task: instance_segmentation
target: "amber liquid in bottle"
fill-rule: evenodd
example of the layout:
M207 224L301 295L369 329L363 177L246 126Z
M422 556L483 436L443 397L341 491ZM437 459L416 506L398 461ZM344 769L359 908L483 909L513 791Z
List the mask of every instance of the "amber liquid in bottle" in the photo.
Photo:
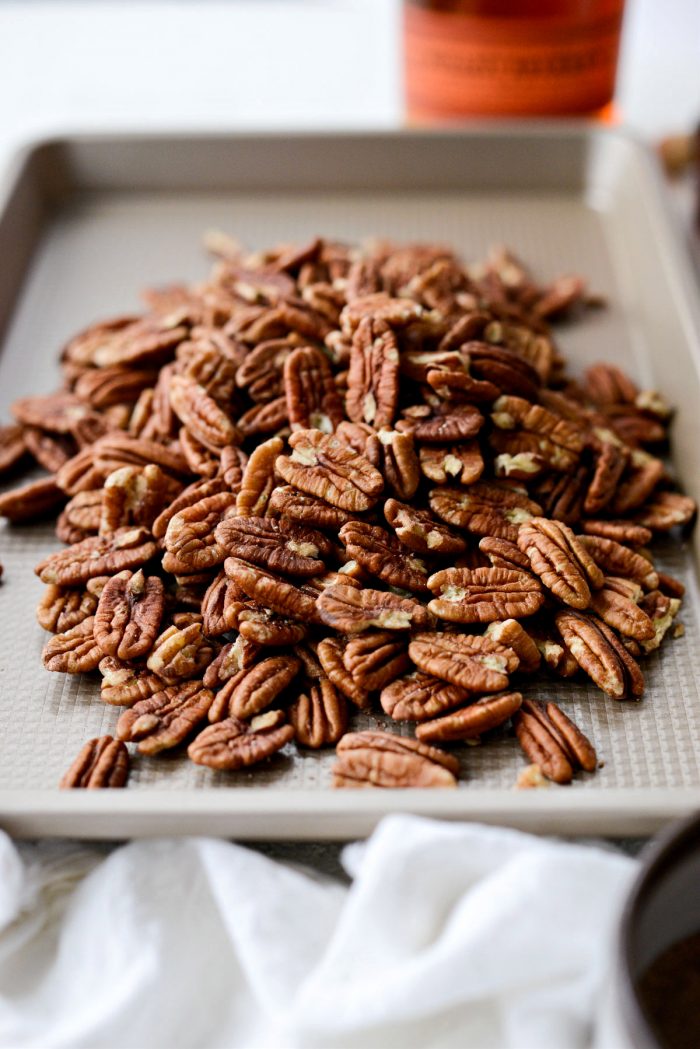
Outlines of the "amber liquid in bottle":
M515 116L591 114L601 110L613 98L624 0L404 0L404 71L408 118L415 121L481 116Z

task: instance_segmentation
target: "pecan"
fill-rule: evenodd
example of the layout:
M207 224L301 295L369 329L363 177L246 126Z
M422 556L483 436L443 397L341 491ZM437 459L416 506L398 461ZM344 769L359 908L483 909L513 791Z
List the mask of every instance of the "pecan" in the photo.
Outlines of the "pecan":
M425 476L437 484L446 484L458 482L464 485L471 485L481 477L484 469L484 462L478 442L474 441L459 445L431 445L421 447L419 451L420 469Z
M627 471L614 493L610 506L612 513L621 516L639 508L649 499L656 487L663 478L665 473L664 465L661 460L641 450L633 450Z
M490 536L516 542L520 525L541 513L541 507L525 496L505 486L480 481L465 489L442 487L433 489L429 495L430 508L442 520L479 536Z
M563 611L556 614L555 619L556 626L570 651L580 666L601 690L615 699L640 699L644 689L644 679L637 664L607 625L595 616L569 611Z
M614 540L619 543L634 546L645 546L652 540L652 533L650 529L630 521L620 520L588 520L582 522L581 528L584 534Z
M641 555L615 540L597 536L584 535L579 537L579 541L585 548L601 569L607 574L631 579L648 589L654 589L658 584L658 575L652 564Z
M259 517L229 517L217 526L215 534L217 542L226 552L251 563L286 575L308 577L324 572L325 566L321 557L331 555L332 545L326 536L298 524L284 516L278 520Z
M89 672L96 669L103 655L94 635L95 617L89 616L68 630L56 634L47 642L42 654L43 664L47 670L73 674Z
M219 472L220 462L217 455L200 442L194 436L184 425L179 432L179 443L190 472L208 478L214 477Z
M162 564L166 571L177 573L201 572L223 562L227 553L226 547L218 537L217 526L231 514L235 513L236 496L228 491L201 499L196 503L181 510L170 519L164 536L165 554Z
M195 621L180 628L174 624L167 628L156 640L146 666L164 680L175 682L194 677L202 672L213 659L216 651L214 644L204 635L201 622Z
M416 601L387 592L369 589L360 589L345 585L333 585L325 590L318 598L316 606L322 621L342 633L351 634L359 633L373 627L385 630L405 630L430 626L433 622L432 614Z
M415 494L420 481L420 465L415 452L413 436L409 433L405 433L387 428L384 428L368 437L365 447L365 454L370 463L380 471L384 478L388 489L401 500L411 499Z
M255 663L259 655L261 646L245 638L239 634L235 641L227 643L209 665L204 673L203 682L205 687L212 688L230 683L232 679L237 678L240 672L250 669Z
M295 644L303 639L307 632L307 627L297 620L280 615L249 600L238 616L237 626L242 637L248 641L264 647L274 647Z
M25 427L22 434L23 444L39 465L51 473L55 473L76 453L76 446L72 438L66 435L53 435L35 427ZM0 450L0 473L2 473L2 454ZM0 430L0 448L2 448L2 439Z
M99 528L100 534L105 535L127 526L141 526L151 529L155 520L181 491L181 485L154 464L148 464L142 467L124 467L111 473L104 482Z
M234 581L228 578L222 569L207 589L201 603L201 609L203 617L203 627L206 634L211 637L215 637L225 633L237 627L239 615L247 605L247 596L237 586Z
M336 688L327 676L323 675L318 679L304 688L290 708L289 715L297 744L307 748L316 749L338 743L347 728L348 713L346 699Z
M589 606L591 601L591 588L601 588L604 578L602 572L590 555L587 549L566 524L556 521L550 521L545 518L534 518L521 526L518 537L518 546L529 558L532 570L549 590L563 603L575 608L583 609Z
M97 576L114 574L122 570L141 567L156 553L156 546L147 531L141 528L132 529L122 528L108 536L90 537L66 549L50 555L36 566L35 572L43 582L67 586L78 586Z
M254 402L261 403L280 398L284 392L283 371L285 361L297 346L297 336L283 339L272 339L261 342L246 356L236 372L236 383L241 388L246 388L249 395Z
M136 438L124 433L110 433L96 441L92 453L96 468L102 472L104 476L123 466L143 466L154 464L160 467L163 471L176 477L190 474L187 462L179 451L161 443L140 437ZM60 471L57 479L60 484Z
M476 569L456 568L445 569L433 574L428 581L429 590L438 595L428 605L429 610L442 619L457 623L492 622L498 620L531 615L538 611L545 599L538 581L531 574L503 568L481 567Z
M317 593L307 586L292 583L243 560L235 557L228 557L224 564L226 574L256 603L277 613L298 620L319 623L316 601Z
M92 446L82 450L64 463L55 474L55 482L68 496L75 496L78 492L100 488L106 475L105 471L96 467L94 454Z
M211 479L198 480L184 489L159 515L153 523L151 531L156 539L163 539L166 533L168 525L174 516L182 510L196 504L201 500L230 490L222 477L216 477Z
M287 404L287 414L292 430L315 429L327 434L332 433L343 418L343 407L328 360L322 352L312 347L302 347L294 350L286 359L284 365L284 387Z
M366 691L372 691L382 688L400 675L406 672L410 666L405 639L398 637L393 631L384 630L349 639L343 653L343 664L352 677L353 681Z
M244 413L237 421L238 428L246 438L254 435L274 433L288 424L286 397L282 396L266 403L256 405Z
M483 734L503 724L518 711L523 701L521 692L505 692L487 696L467 706L441 717L419 724L416 729L416 735L419 740L429 743L446 742L477 739Z
M564 472L568 471L576 465L585 445L585 436L579 427L556 415L540 405L532 404L520 397L503 395L494 402L491 415L491 420L497 429L535 435L537 454L554 470Z
M235 403L237 361L219 351L219 345L211 345L218 333L214 330L209 330L205 340L201 335L193 342L180 344L177 355L178 359L183 361L182 375L187 379L194 380L225 411ZM221 346L230 352L232 344L224 335L225 343Z
M372 575L381 579L390 586L407 590L421 592L427 592L428 569L423 561L407 553L397 538L383 529L361 522L347 522L340 531L339 536L345 547L347 555Z
M479 549L488 559L493 567L530 572L531 568L529 559L525 553L520 550L516 543L508 540L489 537L485 537L479 540Z
M254 718L248 723L237 718L230 718L205 728L189 746L187 754L194 763L222 770L234 770L255 764L269 757L294 738L294 730L291 725L285 724L283 711L276 710L267 712Z
M600 363L588 368L585 373L585 386L587 395L596 405L603 406L625 403L634 404L639 391L630 378L619 368L610 364Z
M383 710L395 720L424 721L469 702L472 694L462 687L448 683L421 671L414 671L391 682L382 689L380 699Z
M662 572L658 573L659 579L658 587L662 593L668 596L678 598L682 598L685 593L685 587L683 583L674 577Z
M654 637L654 626L648 615L633 601L627 596L619 592L619 588L615 586L609 587L606 579L606 585L594 593L591 600L591 608L602 620L624 637L629 637L641 642Z
M524 673L533 673L540 668L541 660L540 651L536 642L517 620L511 618L501 621L490 622L484 635L491 638L500 644L511 649L519 659L518 671Z
M352 421L369 423L378 429L392 424L396 412L399 386L398 380L399 351L395 334L385 321L365 315L360 321L352 337L346 404L347 414Z
M608 505L615 495L620 480L628 464L629 452L618 439L612 440L598 437L594 442L595 463L593 476L587 490L583 504L583 511L587 514L597 514Z
M82 374L75 385L74 391L78 397L97 409L102 409L120 403L135 402L144 388L152 386L157 379L157 371L148 369L124 369L117 367L106 367L97 369L90 369Z
M171 356L176 346L188 335L186 327L170 324L166 319L161 323L154 318L144 318L124 327L118 334L95 349L92 355L92 362L99 367L136 365L149 366L162 362Z
M242 485L244 473L250 457L239 447L235 445L229 445L221 450L219 465L219 472L227 487L238 494Z
M163 682L157 675L150 673L146 668L136 668L108 655L100 660L99 669L102 676L101 689L101 697L103 701L111 705L128 706L163 689Z
M72 434L76 422L93 413L74 393L62 392L44 396L25 397L14 401L11 407L12 413L16 420L26 426L35 427L43 431L59 434Z
M518 668L518 659L513 650L483 636L435 632L437 633L417 633L412 639L409 646L409 656L420 670L472 692L497 692L508 687L508 675Z
M525 699L521 709L514 718L515 731L521 746L528 758L538 766L547 778L561 784L570 782L575 768L581 768L589 772L595 771L597 764L597 755L590 741L555 703L549 702L545 705Z
M571 472L560 474L551 473L535 484L531 492L542 505L543 515L571 526L578 523L583 511L583 504L590 479L590 473L587 465L583 462Z
M330 637L324 639L318 644L317 655L321 667L335 687L360 708L368 707L369 703L369 695L368 690L360 685L346 667L344 662L345 644L338 638ZM362 640L370 635L364 635Z
M27 452L27 446L25 442L25 428L20 425L0 426L0 476L11 473L21 462Z
M335 533L348 521L353 519L350 514L311 495L305 494L290 485L276 487L272 492L269 501L269 512L278 515L283 515L316 528L329 530Z
M134 573L127 571L120 572L109 580L103 589L95 615L94 635L97 643L105 655L115 656L123 660L134 660L149 653L158 633L164 608L164 589L162 581L154 576L146 578L142 569Z
M293 450L291 456L279 456L276 462L276 469L286 481L307 494L319 497L344 511L359 512L369 509L377 500L383 488L383 477L367 460L336 438L313 430L300 430L290 436L289 443Z
M70 541L75 542L99 531L102 513L103 497L103 489L80 491L67 503L59 517L57 524L57 536L60 526L65 534L74 533L78 538Z
M418 422L413 431L414 439L420 443L428 443L449 444L473 438L478 434L484 423L484 417L478 409L470 405L463 405Z
M274 437L260 443L253 451L245 467L236 501L236 513L242 517L259 517L264 515L275 486L274 466L277 458L283 450L284 442L280 437Z
M496 346L486 342L467 340L461 345L461 352L466 359L466 365L471 376L495 387L503 394L510 394L532 401L537 399L541 382L536 368L515 351L504 346ZM490 396L489 400L496 399Z
M151 756L182 743L206 717L215 695L209 689L203 688L201 681L189 681L182 684L167 687L149 697L139 701L120 715L117 725L117 737L123 741L138 742L138 753Z
M680 608L680 598L670 597L657 590L646 595L640 603L640 610L650 617L653 628L653 636L640 641L640 646L643 652L648 653L658 648L670 627Z
M676 492L662 491L657 493L636 513L636 522L641 525L656 532L665 532L675 527L687 525L695 516L697 509L696 502L691 498Z
M0 495L0 517L4 517L14 523L22 523L46 516L54 511L56 507L65 501L65 494L56 484L52 477L27 483L19 488L10 490Z
M382 732L367 731L346 734L336 746L338 760L333 769L333 787L435 788L456 788L459 764L456 758L434 747L409 739Z
M301 666L300 660L290 655L268 657L251 667L239 669L217 694L209 713L210 722L220 721L227 717L233 717L248 720L275 702L297 675Z
M397 537L403 546L418 553L445 555L462 553L467 545L462 538L435 519L429 511L418 509L393 499L388 499L384 506L384 514L387 521L395 531Z
M394 328L401 328L409 326L422 318L424 314L423 307L409 299L393 298L384 293L380 292L349 301L341 313L340 322L341 331L348 336L352 336L359 326L364 318L371 317L376 321L381 321Z
M37 610L37 619L42 628L53 633L62 633L76 626L89 617L94 615L97 605L97 598L92 594L86 591L65 589L50 583L46 588Z
M71 766L61 779L59 786L62 789L84 788L88 789L111 788L119 788L125 786L129 770L129 756L125 744L107 735L87 741Z

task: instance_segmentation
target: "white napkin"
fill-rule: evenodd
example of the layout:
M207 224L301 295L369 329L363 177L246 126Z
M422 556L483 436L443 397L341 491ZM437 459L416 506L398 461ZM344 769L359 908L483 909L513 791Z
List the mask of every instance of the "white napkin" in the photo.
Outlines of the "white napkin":
M592 1021L609 962L611 931L636 864L625 857L594 847L569 845L501 829L396 816L385 819L366 843L347 846L342 860L353 881L350 888L289 867L235 844L201 838L138 841L112 850L60 842L18 846L0 835L0 1042L3 1047L134 1047L271 1047L451 1047L564 1049L589 1045Z

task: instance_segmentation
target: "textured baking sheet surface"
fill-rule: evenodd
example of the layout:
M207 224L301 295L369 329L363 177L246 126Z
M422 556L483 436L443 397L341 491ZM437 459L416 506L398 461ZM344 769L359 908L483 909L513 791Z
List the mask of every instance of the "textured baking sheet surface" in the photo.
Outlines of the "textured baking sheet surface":
M317 233L356 240L373 234L407 240L437 240L454 245L466 258L476 258L495 242L509 243L544 279L563 271L581 272L610 297L610 306L558 331L558 340L574 372L601 358L621 364L642 384L663 384L663 348L648 344L635 316L634 283L625 267L619 234L604 212L595 211L578 195L542 196L354 192L302 194L143 194L86 197L63 209L45 233L0 356L0 418L5 419L13 397L52 390L57 380L56 360L63 340L95 318L137 308L140 287L203 277L209 264L199 247L202 230L220 227L253 247ZM43 671L40 655L47 636L36 623L34 611L43 589L31 570L37 561L58 546L50 527L8 527L0 523L0 560L6 569L0 588L0 789L53 788L85 740L114 729L120 710L100 703L97 676L72 677ZM586 684L541 679L527 691L557 699L594 741L604 766L594 777L579 777L571 792L627 788L687 787L700 785L700 623L697 587L690 551L677 541L664 544L660 565L684 580L688 590L681 617L687 631L643 663L648 687L642 704L616 703ZM204 787L323 789L329 784L333 752L298 755L289 749L254 773L221 774L198 768L177 755L134 760L129 789ZM525 762L515 740L502 735L487 746L463 748L464 787L511 787ZM362 716L357 725L376 724L381 719Z

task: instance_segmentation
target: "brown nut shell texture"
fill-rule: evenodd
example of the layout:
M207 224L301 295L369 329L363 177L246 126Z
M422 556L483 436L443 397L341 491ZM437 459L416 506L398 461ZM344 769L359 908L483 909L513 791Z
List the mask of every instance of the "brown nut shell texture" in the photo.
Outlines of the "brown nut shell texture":
M234 770L258 763L273 755L294 738L294 730L291 725L285 723L283 711L275 710L259 715L249 723L233 717L209 726L200 733L188 748L188 755L194 763L220 770Z
M87 789L120 788L125 786L129 771L129 757L127 749L123 742L108 735L92 739L85 743L72 765L63 776L59 785L61 789L73 789L78 788Z
M529 574L503 568L483 567L474 569L460 568L444 569L432 575L428 581L429 588L436 596L428 605L429 610L441 619L459 623L489 623L508 618L518 618L531 615L538 611L544 602L544 596L538 581Z
M307 494L318 497L343 510L354 512L361 512L373 506L382 492L384 484L381 474L361 455L337 438L314 430L301 430L289 436L289 444L292 449L291 455L277 457L276 468L285 481Z
M418 741L379 731L365 731L345 734L336 749L338 759L333 770L333 786L346 788L377 787L390 788L456 788L459 771L459 764L456 758L438 749Z
M95 615L94 633L95 639L103 653L125 660L133 660L148 655L159 631L165 604L164 587L161 579L154 576L146 577L141 569L134 573L128 570L117 574L108 580L101 594Z
M591 588L597 589L603 586L604 578L603 573L590 555L585 545L580 542L569 527L561 522L540 518L534 518L521 526L518 536L518 546L528 556L532 570L549 590L563 603L578 609L586 609L591 603Z

